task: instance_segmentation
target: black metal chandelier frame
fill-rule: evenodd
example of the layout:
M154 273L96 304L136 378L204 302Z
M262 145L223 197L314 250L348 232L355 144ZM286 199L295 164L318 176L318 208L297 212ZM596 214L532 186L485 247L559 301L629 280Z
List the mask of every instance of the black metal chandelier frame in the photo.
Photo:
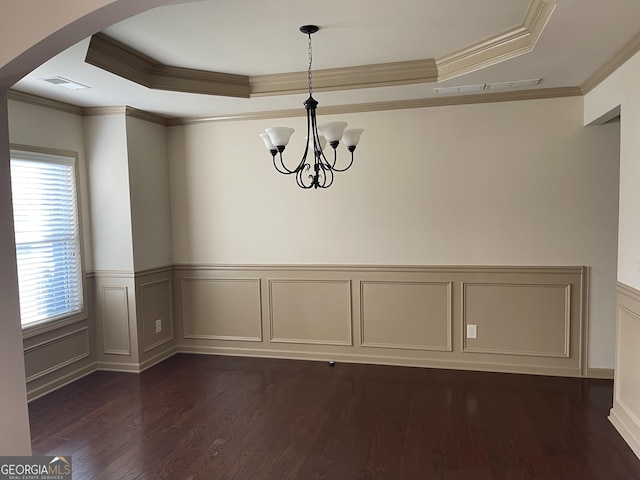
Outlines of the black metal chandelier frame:
M305 149L301 160L294 169L290 169L285 165L282 154L294 129L283 127L269 128L261 135L271 155L275 169L282 174L295 174L297 185L303 189L318 188L327 188L333 184L334 178L334 172L344 172L352 166L354 159L354 154L362 129L345 130L346 122L334 122L326 124L328 140L318 132L324 129L317 124L317 110L318 102L313 98L312 65L313 60L311 35L320 29L315 25L305 25L300 27L300 31L308 36L308 51L309 55L308 72L308 86L309 96L303 104L306 110L307 128L307 139ZM336 166L338 157L337 148L341 139L343 140L350 154L349 164L342 168ZM333 160L328 160L323 151L327 142L333 150ZM313 152L313 164L308 159L311 148ZM335 130L331 133L330 124ZM280 135L275 134L278 129Z

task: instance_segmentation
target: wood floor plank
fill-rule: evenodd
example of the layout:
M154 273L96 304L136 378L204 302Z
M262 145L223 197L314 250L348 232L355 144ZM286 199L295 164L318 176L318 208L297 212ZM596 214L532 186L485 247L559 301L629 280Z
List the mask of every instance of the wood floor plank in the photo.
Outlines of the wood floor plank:
M343 480L494 479L579 480L640 479L640 461L607 420L612 394L612 381L351 364L337 364L334 368L320 362L179 354L138 375L122 373L97 372L29 404L34 455L72 455L75 480L159 480L303 480L320 479Z

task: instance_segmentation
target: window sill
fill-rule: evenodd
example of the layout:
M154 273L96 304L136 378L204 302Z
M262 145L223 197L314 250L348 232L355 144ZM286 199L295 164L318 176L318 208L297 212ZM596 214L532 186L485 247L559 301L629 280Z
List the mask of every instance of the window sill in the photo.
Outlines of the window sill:
M85 311L73 316L52 320L34 325L23 327L22 332L23 340L34 337L47 332L57 330L66 326L75 324L87 320L88 316Z

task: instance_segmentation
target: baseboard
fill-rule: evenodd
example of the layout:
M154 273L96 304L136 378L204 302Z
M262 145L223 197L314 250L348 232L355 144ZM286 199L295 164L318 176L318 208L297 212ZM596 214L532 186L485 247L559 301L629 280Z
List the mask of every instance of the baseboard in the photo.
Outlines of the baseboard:
M112 362L97 362L97 366L96 370L99 371L122 372L123 373L140 373L140 365L136 363Z
M614 380L614 369L594 368L588 368L586 374L586 378Z
M46 395L52 392L78 380L96 371L97 367L96 363L92 363L85 366L49 382L27 391L27 401L30 402Z
M640 458L640 441L639 437L640 433L640 425L637 425L628 414L627 414L619 403L614 402L614 406L610 411L609 420L629 446L638 458Z
M172 347L148 359L141 363L107 362L97 362L97 370L101 371L105 371L129 373L140 373L169 358L178 352L175 346Z
M287 350L259 349L182 345L177 345L177 353L184 353L214 355L285 359L315 361L333 361L338 362L413 367L460 370L484 372L573 377L581 377L579 369L528 366L455 361L441 361L430 359L419 359L407 357L382 356L369 356L358 354L339 354L323 352L314 352Z
M170 346L172 347L146 360L139 365L140 372L144 371L154 366L171 357L177 353L177 348L174 346Z

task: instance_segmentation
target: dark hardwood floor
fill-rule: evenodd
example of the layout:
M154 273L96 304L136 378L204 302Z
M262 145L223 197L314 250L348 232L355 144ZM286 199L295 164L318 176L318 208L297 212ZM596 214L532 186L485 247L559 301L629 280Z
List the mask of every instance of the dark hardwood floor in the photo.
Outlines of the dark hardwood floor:
M97 479L245 480L378 479L553 479L640 479L640 462L606 419L612 400L612 381L515 375L337 363L332 369L328 363L179 354L141 374L97 372L29 404L34 455L72 455L74 480Z

